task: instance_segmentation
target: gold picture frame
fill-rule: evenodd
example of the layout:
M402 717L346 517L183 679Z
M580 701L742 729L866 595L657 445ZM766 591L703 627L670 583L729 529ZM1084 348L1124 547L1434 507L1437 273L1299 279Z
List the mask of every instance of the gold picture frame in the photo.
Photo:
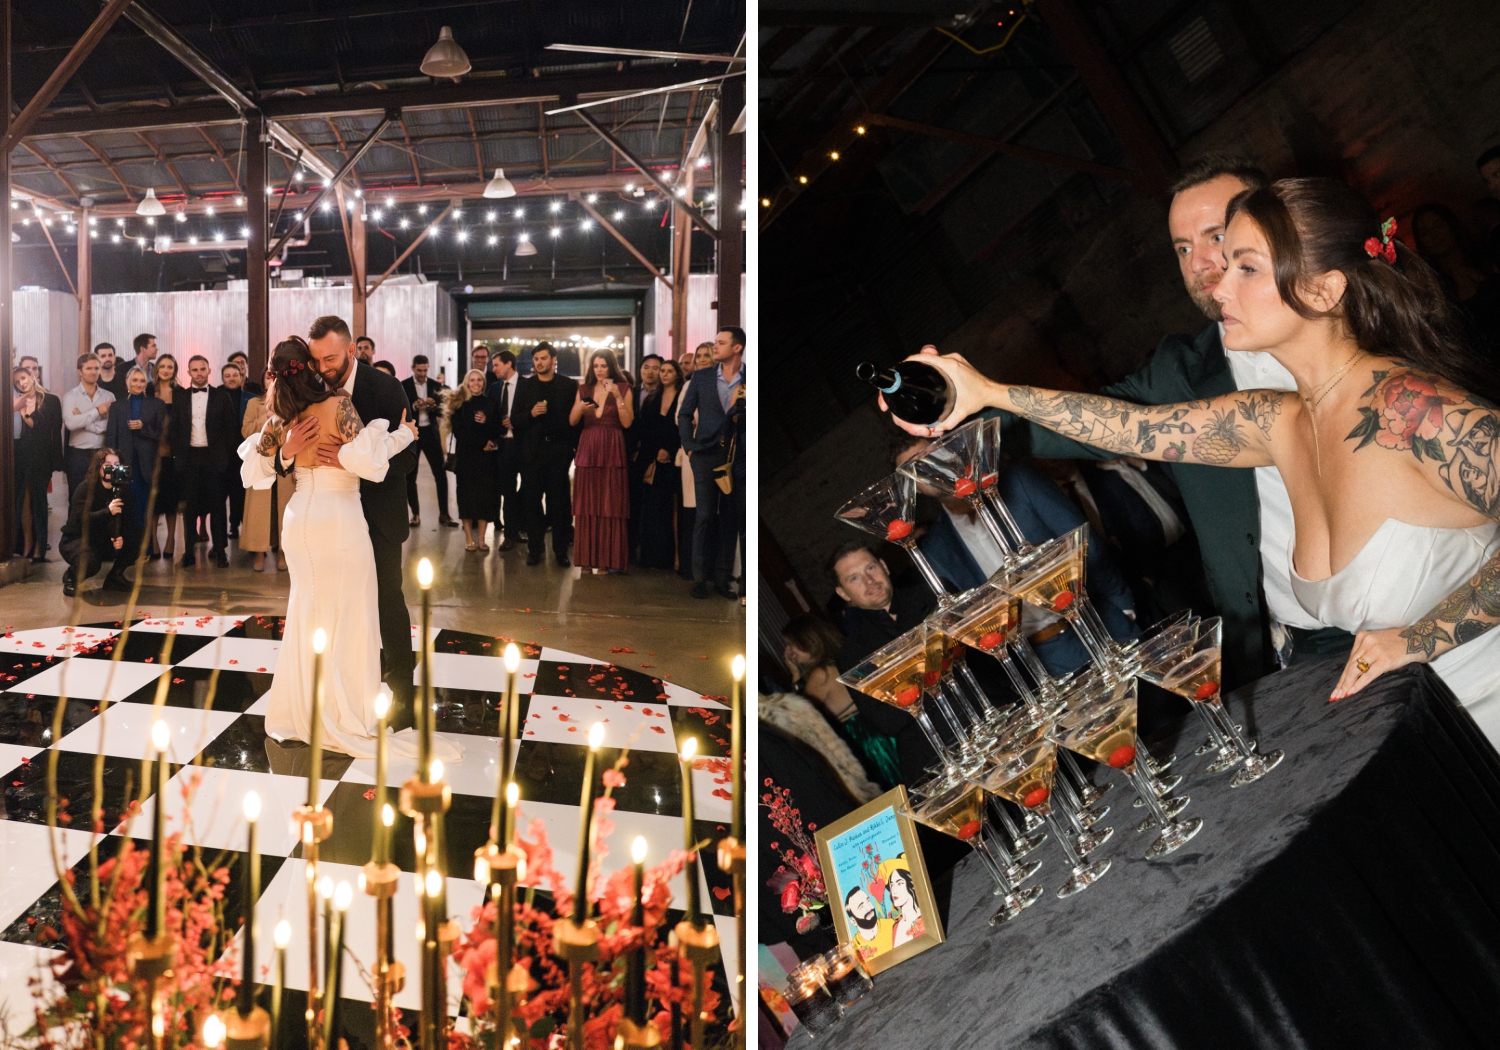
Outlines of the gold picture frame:
M903 814L908 801L904 785L900 785L837 821L816 831L815 839L829 903L840 945L854 943L868 972L875 975L946 940L913 821ZM852 909L871 922L870 928L852 921ZM909 915L913 901L918 915ZM861 890L863 899L854 895Z

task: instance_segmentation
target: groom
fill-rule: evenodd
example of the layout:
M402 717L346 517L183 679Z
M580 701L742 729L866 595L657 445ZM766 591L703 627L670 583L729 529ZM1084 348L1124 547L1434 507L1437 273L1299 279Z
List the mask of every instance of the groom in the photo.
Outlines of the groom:
M411 641L411 622L402 591L402 547L409 534L406 506L407 477L418 465L418 448L414 442L389 460L389 468L383 482L361 481L359 490L375 558L382 651L382 679L391 690L394 701L388 723L392 731L413 727L413 653ZM327 387L347 391L363 424L385 418L392 432L412 418L410 404L399 381L355 357L350 329L339 316L318 317L309 330L308 343L315 363ZM292 429L275 462L276 472L283 477L292 471L291 460L318 435ZM337 456L337 442L327 441L318 444L319 465L342 469Z

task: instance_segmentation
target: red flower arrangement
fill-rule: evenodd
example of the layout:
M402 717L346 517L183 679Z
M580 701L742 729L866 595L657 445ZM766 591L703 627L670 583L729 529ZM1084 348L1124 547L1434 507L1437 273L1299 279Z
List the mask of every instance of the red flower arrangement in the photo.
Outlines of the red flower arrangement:
M770 819L774 827L791 841L786 849L779 841L770 841L769 846L781 855L783 862L766 882L779 895L782 911L789 914L801 911L796 923L798 933L806 933L817 926L821 918L817 913L828 906L827 892L817 855L815 841L810 833L816 830L815 823L803 827L799 809L795 807L789 790L777 786L769 777L762 783L771 790L761 796L761 805L770 810Z

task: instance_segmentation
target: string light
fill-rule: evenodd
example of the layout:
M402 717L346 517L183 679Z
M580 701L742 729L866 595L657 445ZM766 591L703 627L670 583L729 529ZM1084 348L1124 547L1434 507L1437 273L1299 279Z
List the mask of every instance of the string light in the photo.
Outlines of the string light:
M216 242L221 242L225 240L225 236L221 229L214 232L214 238Z
M187 220L187 216L185 212L180 211L176 213L176 221L179 223L185 223Z
M643 207L648 211L654 211L657 201L653 198L645 201Z
M560 211L562 206L561 202L554 200L549 204L549 211L554 214Z
M90 237L94 239L98 238L98 230L90 230Z
M248 238L250 234L250 230L248 226L242 226L240 230L240 234L242 238Z
M205 210L205 214L212 217L215 213L215 209L213 205L208 205Z
M830 159L834 161L838 161L840 159L840 155L838 151L830 151Z
M321 210L325 212L331 210L331 203L325 200L321 205Z
M410 223L408 219L403 217L399 223L399 228L403 229L407 229L409 227Z
M524 217L524 207L518 207L514 210L513 214L515 218L520 219Z
M498 237L494 235L490 235L488 238L487 243L492 246L498 243Z
M592 228L593 224L593 219L586 218L580 221L580 227L584 230L588 230Z
M385 203L387 207L394 207L396 203L394 196L387 196Z
M189 238L189 245L196 245L199 243L199 239L197 235L191 235Z
M715 194L711 193L705 194L704 201L707 203L712 203L715 199Z
M294 180L300 182L303 176L301 171L299 168L293 175Z
M550 231L552 237L556 239L560 237L563 231L558 227L552 227Z
M147 226L155 226L155 217L147 216L146 220ZM44 225L50 225L50 220L43 219Z
M496 212L493 210L491 210L486 213L486 221L493 223L496 219Z
M466 242L468 238L468 231L460 230L457 235L457 240L460 242Z
M861 125L855 128L856 134L863 135L867 132L865 126Z
M126 224L126 220L123 218L116 218L116 225L119 227L124 227Z
M463 213L461 209L455 209L452 214L455 219L461 218Z
M620 221L624 219L625 215L623 209L618 209L613 213L612 218L616 221Z
M598 193L592 193L586 196L587 203L594 204L598 202Z
M418 215L426 215L428 208L426 204L421 204L418 208Z
M120 234L117 233L112 235L112 243L118 244L121 243L122 239Z
M382 219L383 213L382 209L376 208L372 213L373 219L378 222Z

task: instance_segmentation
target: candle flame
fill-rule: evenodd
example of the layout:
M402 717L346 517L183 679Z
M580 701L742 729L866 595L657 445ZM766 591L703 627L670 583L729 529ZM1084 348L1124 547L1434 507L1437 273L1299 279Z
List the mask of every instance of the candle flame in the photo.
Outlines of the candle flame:
M746 662L743 654L737 654L733 659L731 666L732 674L735 681L743 681L746 669Z
M483 856L476 855L474 866L474 881L482 884L489 880L490 871L488 863Z
M261 812L261 803L258 794L253 791L246 793L243 804L243 811L247 821L253 822L258 820Z
M417 922L415 927L416 939L419 943L425 941L425 922L420 918Z
M507 784L506 791L507 804L511 807L515 807L519 801L520 795L519 785L512 781Z
M431 586L433 579L433 570L432 565L429 559L424 558L420 560L417 569L417 573L419 585L423 590L427 589Z
M349 882L345 881L341 881L338 885L334 898L335 907L340 911L346 911L352 902L353 894L353 890Z
M444 765L440 759L434 759L430 765L430 781L435 783L441 780L444 772Z
M696 738L690 737L683 742L681 755L683 761L691 761L697 753L697 742Z
M414 873L414 882L417 896L420 898L424 895L424 888L422 876L420 873Z
M596 750L601 746L604 735L604 724L596 721L590 729L589 734L589 746L591 750Z
M153 745L158 752L165 752L170 742L170 728L165 721L158 720L152 725L151 737Z
M443 878L440 872L436 868L428 870L426 874L426 886L427 896L435 898L441 893L442 889Z
M222 1019L216 1014L211 1014L205 1021L202 1028L202 1037L205 1047L211 1048L219 1046L222 1042L226 1033L226 1027Z
M648 845L647 841L644 836L638 836L633 840L632 847L632 858L634 863L639 864L643 862L647 853Z
M334 892L334 884L331 876L324 875L319 882L318 887L319 895L326 900L332 897Z
M275 946L279 949L284 949L289 945L291 937L291 924L286 920L281 920L274 929L274 940Z
M393 826L395 813L393 807L388 803L383 805L382 818L384 826L389 827Z
M303 841L309 844L313 842L314 838L314 831L312 823L309 821L303 824Z
M520 651L518 647L515 643L508 643L504 651L504 664L508 672L514 674L519 668L521 657Z
M325 650L327 642L327 632L321 627L316 629L313 635L312 642L314 652L321 655Z
M391 693L388 686L382 685L374 700L374 711L377 719L382 720L386 717L391 705L392 699Z

